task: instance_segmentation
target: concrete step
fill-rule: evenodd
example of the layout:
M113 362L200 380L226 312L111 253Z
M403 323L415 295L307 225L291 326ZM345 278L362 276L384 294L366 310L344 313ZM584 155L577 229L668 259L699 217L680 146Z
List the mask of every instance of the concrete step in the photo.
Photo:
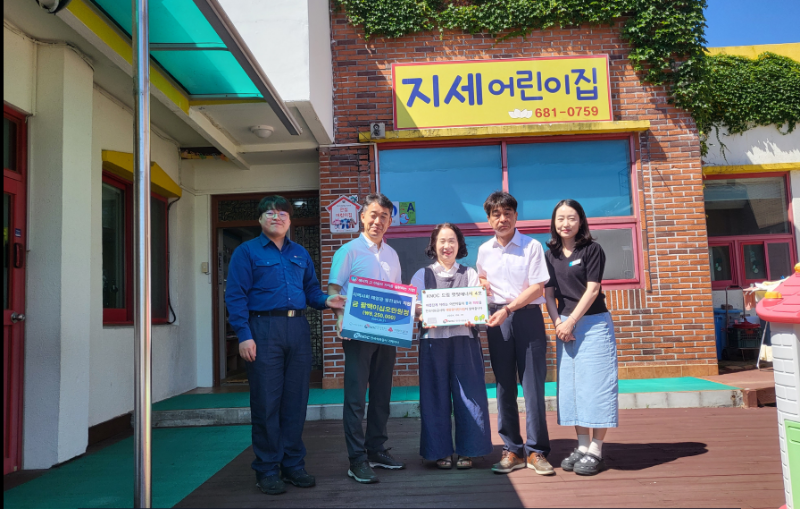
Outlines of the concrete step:
M743 406L743 393L738 388L729 390L709 390L703 391L628 393L619 395L619 409L739 407ZM250 407L239 407L237 408L214 408L153 411L152 416L153 427L159 428L250 424ZM308 406L306 419L310 421L323 420L341 420L343 415L343 404L320 404ZM420 417L419 401L395 401L390 404L390 417ZM557 411L557 398L553 396L544 398L548 411ZM489 411L493 414L497 413L497 401L492 397L489 401ZM523 398L518 398L519 413L525 412L525 402Z

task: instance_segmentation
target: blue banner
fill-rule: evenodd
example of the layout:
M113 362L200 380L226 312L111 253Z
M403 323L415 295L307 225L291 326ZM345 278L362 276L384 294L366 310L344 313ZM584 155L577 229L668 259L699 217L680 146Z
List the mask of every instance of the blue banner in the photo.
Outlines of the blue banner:
M360 278L359 283L351 282L348 287L346 308L342 326L342 336L351 339L402 347L411 347L414 325L415 288L397 284Z

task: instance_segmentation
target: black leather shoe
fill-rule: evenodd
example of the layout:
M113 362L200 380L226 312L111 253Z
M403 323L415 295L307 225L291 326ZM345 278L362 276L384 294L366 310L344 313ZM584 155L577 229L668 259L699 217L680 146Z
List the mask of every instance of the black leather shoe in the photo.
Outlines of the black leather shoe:
M391 455L389 454L388 449L383 451L370 453L368 455L368 459L370 467L379 467L387 469L404 469L406 464L396 459Z
M284 493L286 492L285 484L279 475L269 475L262 478L256 484L263 493L271 495L276 495Z
M350 465L348 472L348 476L353 478L357 482L365 484L376 483L380 481L367 461L364 461L359 463Z
M304 468L301 468L290 472L283 475L283 479L287 482L291 483L295 486L303 488L311 487L315 486L315 479L313 475L308 474Z

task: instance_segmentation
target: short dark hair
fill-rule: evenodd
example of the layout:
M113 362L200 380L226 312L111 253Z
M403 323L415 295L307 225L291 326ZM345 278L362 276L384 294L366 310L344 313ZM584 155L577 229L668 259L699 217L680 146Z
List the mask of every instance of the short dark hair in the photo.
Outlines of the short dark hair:
M393 210L393 205L390 199L384 195L380 193L371 193L366 196L364 202L364 210L368 207L373 203L377 203L383 208L388 209L391 213Z
M563 206L567 206L574 209L578 214L580 223L578 231L576 235L576 248L581 248L590 244L595 240L591 235L586 215L582 206L577 201L570 199L563 199L556 204L552 214L550 229L551 238L547 243L547 245L556 257L560 257L562 253L563 245L561 237L556 230L555 223L556 213L559 208Z
M506 208L511 208L515 213L517 210L517 200L510 194L503 191L495 191L487 197L483 207L488 218L497 207Z
M257 209L259 220L266 211L271 210L286 211L291 218L293 211L293 207L290 201L279 195L265 196L260 202Z
M431 234L429 245L425 248L425 254L432 259L437 259L436 249L436 245L440 231L446 228L453 230L457 238L458 248L456 256L456 259L460 259L466 257L468 253L465 239L460 229L455 224L445 222L437 225L434 229Z

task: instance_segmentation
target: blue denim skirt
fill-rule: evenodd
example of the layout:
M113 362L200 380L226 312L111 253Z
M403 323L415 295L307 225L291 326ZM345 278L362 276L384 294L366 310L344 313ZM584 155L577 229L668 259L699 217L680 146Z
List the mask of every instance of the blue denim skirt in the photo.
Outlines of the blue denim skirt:
M558 424L566 426L580 426L592 428L609 428L618 426L618 374L616 344L613 323L609 312L585 316L578 321L573 333L575 340L566 342L556 339L558 376L557 383ZM567 316L561 316L562 322Z

